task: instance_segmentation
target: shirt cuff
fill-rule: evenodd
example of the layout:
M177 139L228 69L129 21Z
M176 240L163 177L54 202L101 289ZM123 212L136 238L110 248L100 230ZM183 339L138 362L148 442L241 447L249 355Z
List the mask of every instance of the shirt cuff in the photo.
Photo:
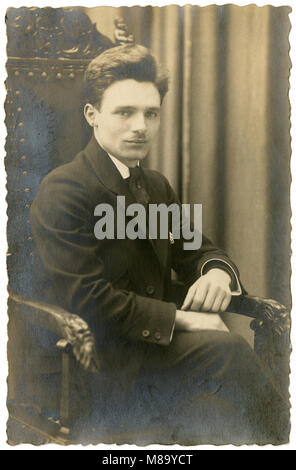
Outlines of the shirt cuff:
M207 265L210 263L213 264L212 268L216 268L223 269L230 274L232 280L231 287L231 295L233 296L237 296L242 295L242 289L237 275L235 271L232 266L223 259L215 258L216 259L212 259L205 261L201 267L201 275L203 275Z

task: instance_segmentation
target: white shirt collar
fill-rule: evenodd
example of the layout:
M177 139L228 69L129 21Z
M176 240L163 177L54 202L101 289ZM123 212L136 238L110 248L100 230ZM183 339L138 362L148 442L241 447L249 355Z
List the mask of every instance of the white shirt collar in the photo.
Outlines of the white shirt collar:
M121 175L123 179L125 179L129 178L130 174L130 170L129 167L115 157L114 157L108 153L107 153L115 165ZM94 135L99 145L103 148L98 139L96 135ZM137 165L139 165L139 162L137 162Z
M130 174L130 170L129 167L122 162L116 158L109 154L108 155L111 159L117 168L121 175L123 179L125 179L129 178Z

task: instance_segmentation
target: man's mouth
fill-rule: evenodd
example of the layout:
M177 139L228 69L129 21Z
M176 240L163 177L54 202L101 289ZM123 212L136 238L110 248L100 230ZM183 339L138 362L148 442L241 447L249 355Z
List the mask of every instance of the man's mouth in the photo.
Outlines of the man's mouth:
M147 140L143 139L133 139L129 140L126 140L127 143L136 144L143 144L147 143Z

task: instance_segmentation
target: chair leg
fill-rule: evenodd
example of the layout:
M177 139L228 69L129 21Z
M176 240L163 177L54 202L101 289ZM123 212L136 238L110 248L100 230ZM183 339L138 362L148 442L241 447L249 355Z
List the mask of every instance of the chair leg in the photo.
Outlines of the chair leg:
M62 370L61 385L60 408L60 427L59 432L67 437L70 433L71 418L70 401L71 375L72 365L73 359L71 355L71 345L65 340L61 340L57 342L57 346L62 352Z
M68 435L70 432L69 426L69 422L70 408L69 410L70 402L70 358L68 352L62 351L62 370L61 387L60 410L60 433Z

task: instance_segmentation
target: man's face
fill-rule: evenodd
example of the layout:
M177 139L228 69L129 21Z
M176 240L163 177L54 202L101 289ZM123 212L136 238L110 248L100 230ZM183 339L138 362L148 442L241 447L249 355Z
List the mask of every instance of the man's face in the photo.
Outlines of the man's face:
M159 128L160 118L160 95L155 85L151 82L141 82L131 79L124 80L115 82L105 90L99 110L95 109L95 134L103 148L110 154L131 167L135 166L137 161L145 158L151 146L154 137Z

